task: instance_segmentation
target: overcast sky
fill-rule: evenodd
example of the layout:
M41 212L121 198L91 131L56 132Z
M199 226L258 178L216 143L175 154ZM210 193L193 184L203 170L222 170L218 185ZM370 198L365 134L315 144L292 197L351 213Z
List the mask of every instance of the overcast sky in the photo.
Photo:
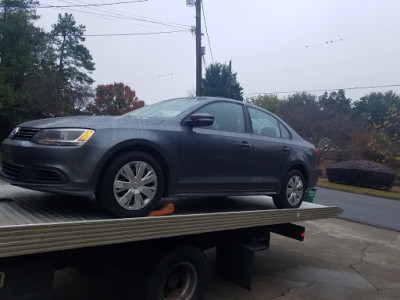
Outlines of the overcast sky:
M214 62L228 63L230 59L245 94L296 91L304 91L400 84L399 72L400 68L400 1L396 0L302 0L247 0L203 0L205 14ZM190 30L183 30L195 24L195 7L186 7L186 0L150 0L142 2L98 7L76 7L67 9L39 8L37 13L42 16L38 24L49 32L59 13L69 12L73 14L78 24L86 25L86 35L180 31L175 33L134 36L115 36L87 37L85 44L93 56L96 69L92 75L96 85L123 82L136 91L138 97L148 104L169 98L187 96L187 91L195 89L195 39ZM65 5L121 2L125 0L40 0L41 5ZM346 95L354 100L372 91L385 91L391 89L399 94L400 87L347 90ZM203 41L206 51L205 60L208 65L212 59L203 20ZM138 18L160 22L186 25L177 27L139 21ZM282 98L289 94L277 94Z

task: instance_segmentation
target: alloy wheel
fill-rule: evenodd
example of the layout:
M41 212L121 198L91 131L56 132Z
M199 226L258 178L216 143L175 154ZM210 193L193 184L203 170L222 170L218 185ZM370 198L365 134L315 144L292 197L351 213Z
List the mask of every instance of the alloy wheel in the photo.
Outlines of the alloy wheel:
M303 196L304 190L303 182L300 176L296 175L289 179L286 190L286 194L288 202L293 206L297 205L301 200Z
M153 199L157 191L157 184L158 186L157 176L151 165L143 161L133 161L124 165L118 172L115 177L113 184L113 190L114 196L118 204L125 209L130 210L138 210L143 208L149 204Z

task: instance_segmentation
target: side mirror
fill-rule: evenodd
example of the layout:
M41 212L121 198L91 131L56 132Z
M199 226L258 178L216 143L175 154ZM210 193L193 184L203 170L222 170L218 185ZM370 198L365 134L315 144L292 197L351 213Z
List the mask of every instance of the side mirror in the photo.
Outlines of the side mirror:
M194 113L196 114L192 114L189 119L186 120L184 124L192 126L192 127L209 126L213 125L214 121L214 116L209 114L203 113Z

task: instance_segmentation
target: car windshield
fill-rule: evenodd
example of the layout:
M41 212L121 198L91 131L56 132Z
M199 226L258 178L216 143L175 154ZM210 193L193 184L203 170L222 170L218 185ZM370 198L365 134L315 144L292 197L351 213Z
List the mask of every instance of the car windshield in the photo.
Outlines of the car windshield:
M198 103L196 99L181 98L183 99L174 99L162 101L157 103L145 106L139 109L133 111L126 114L126 116L133 116L141 118L172 118L177 116L181 113Z

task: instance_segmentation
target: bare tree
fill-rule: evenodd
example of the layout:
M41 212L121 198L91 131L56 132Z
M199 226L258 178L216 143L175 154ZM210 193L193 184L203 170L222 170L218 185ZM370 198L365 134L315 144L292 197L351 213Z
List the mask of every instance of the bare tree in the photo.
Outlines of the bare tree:
M353 134L361 129L357 122L352 119L351 114L342 111L333 113L329 110L323 109L320 104L315 95L304 93L300 93L290 96L284 100L284 104L279 115L305 139L314 145L319 150L319 163L325 160L330 159L337 160L341 158L343 150L345 149L350 141Z

